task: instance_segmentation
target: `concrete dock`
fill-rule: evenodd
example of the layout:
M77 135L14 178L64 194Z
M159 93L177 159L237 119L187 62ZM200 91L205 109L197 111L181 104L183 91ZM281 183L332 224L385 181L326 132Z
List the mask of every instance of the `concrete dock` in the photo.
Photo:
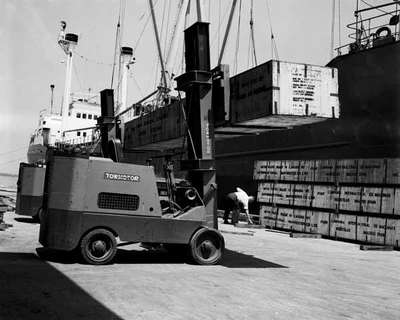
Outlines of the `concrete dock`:
M219 319L400 319L400 251L361 251L359 245L322 239L290 238L289 234L270 232L260 229L235 228L229 225L221 225L227 248L222 264L215 266L200 266L189 264L179 257L172 257L163 252L146 251L135 244L118 250L115 264L105 266L91 266L78 263L72 254L43 251L38 241L39 225L32 222L30 218L17 217L14 213L6 212L5 222L14 226L0 233L0 319ZM38 253L47 260L39 258Z

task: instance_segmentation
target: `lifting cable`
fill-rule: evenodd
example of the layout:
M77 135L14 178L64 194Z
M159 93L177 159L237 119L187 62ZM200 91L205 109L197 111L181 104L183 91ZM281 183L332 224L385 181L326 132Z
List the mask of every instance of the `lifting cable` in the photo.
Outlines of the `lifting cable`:
M111 86L109 87L113 88L113 84L114 80L115 70L117 55L118 54L117 51L119 45L119 41L121 22L121 17L122 1L124 0L120 0L120 5L118 19L116 33L114 51L113 64L111 82Z
M236 42L235 54L234 67L234 74L237 74L238 64L238 58L240 39L240 32L241 20L241 16L242 0L240 0L239 5L238 24L238 28Z
M339 47L343 46L342 45L341 38L341 0L338 0L338 37Z
M331 26L331 42L330 55L330 59L332 60L334 56L334 45L335 27L335 15L336 11L335 7L336 3L336 0L332 0L332 9Z
M253 55L255 67L256 66L258 65L257 60L255 44L254 31L254 26L253 9L253 4L254 6L253 0L251 0L250 17L250 26L251 38L253 50Z
M268 0L266 0L267 12L268 17L269 29L271 37L271 58L274 59L274 53L276 58L278 61L279 59L278 51L277 47L274 34L273 31L271 15L271 13L269 5Z

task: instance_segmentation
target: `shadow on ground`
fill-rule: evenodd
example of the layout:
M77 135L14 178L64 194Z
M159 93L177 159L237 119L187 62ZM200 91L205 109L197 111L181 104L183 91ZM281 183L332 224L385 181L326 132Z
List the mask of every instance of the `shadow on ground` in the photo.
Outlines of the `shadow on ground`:
M187 253L183 252L177 253L170 253L165 250L134 250L118 249L116 256L115 255L114 263L119 264L178 264L191 263ZM286 268L288 267L249 255L227 249L226 249L223 257L219 265L229 268ZM53 250L42 248L37 248L36 250L39 256L43 259L49 261L67 264L80 262L80 260L77 253Z
M31 253L22 253L2 252L0 256L0 319L98 319L117 320L122 319L79 287L72 281L49 264Z

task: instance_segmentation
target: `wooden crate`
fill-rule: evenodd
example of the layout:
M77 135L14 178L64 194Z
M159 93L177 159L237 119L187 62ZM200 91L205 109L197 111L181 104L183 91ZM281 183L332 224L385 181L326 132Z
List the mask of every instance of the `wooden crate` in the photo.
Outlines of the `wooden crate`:
M352 240L356 240L356 233L357 217L354 215L336 214L332 213L330 216L330 237L335 238Z
M385 179L386 177L385 173L386 167L386 159L358 159L357 182L360 183L385 183Z
M316 233L323 234L321 235L329 236L329 226L330 214L325 212L313 211L307 211L307 215L306 220L307 222L305 228L305 232Z
M386 170L386 183L389 184L400 184L400 159L396 158L389 158L391 159L387 159Z
M315 178L316 164L316 160L301 160L299 164L299 168L298 181L301 182L314 182Z
M315 208L320 208L338 210L339 206L340 192L340 187L332 186L318 185L314 185L313 188L313 196L312 207Z
M259 202L268 203L273 203L274 185L276 184L269 182L260 182L258 185L257 201Z
M393 211L396 216L400 215L400 188L395 188L395 192L394 190L395 196L394 203L394 207Z
M329 182L333 183L336 182L335 174L335 170L336 160L316 160L315 167L315 177L314 181L317 182Z
M267 169L267 161L255 161L254 164L254 168L253 179L257 181L266 179L265 178L265 177Z
M269 160L271 161L267 161L266 165L265 180L277 181L280 177L281 168L282 168L280 160Z
M299 171L300 161L298 160L283 160L281 163L281 167L280 178L278 179L285 181L298 181L299 179Z
M266 205L262 205L260 208L260 219L261 225L268 226L266 227L274 228L276 227L277 217L278 210L277 207L268 206Z
M341 187L340 198L340 210L343 210L359 212L361 209L361 195L362 187L348 187L343 186Z
M291 225L291 230L293 230L301 232L305 232L307 219L307 210L295 209L294 208L292 216L289 220L289 224Z
M336 161L336 168L335 175L337 180L336 181L340 183L356 183L357 181L358 160L356 159L342 159Z
M400 220L396 219L390 219L388 218L386 222L385 243L385 245L391 245L398 248L400 247Z
M382 188L381 197L381 214L394 214L395 210L395 195L396 189L394 188Z
M296 206L300 206L311 207L313 199L313 185L307 184L293 184L292 187L292 205Z
M371 244L385 244L385 239L386 219L384 218L373 217L363 216L357 216L357 235L356 240Z
M291 224L289 221L292 219L293 215L293 209L289 208L278 208L277 219L276 223L276 227L279 228L290 230L292 225Z
M380 213L381 209L382 188L376 188L362 187L361 202L360 211L364 212L373 213Z
M276 204L280 204L291 205L293 204L292 191L292 185L288 183L276 183L275 185L274 183L273 198L273 203Z

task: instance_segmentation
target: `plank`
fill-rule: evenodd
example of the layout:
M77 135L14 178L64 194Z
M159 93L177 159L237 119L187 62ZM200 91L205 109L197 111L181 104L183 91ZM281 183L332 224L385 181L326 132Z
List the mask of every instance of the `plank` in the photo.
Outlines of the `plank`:
M386 183L389 184L400 184L400 159L398 158L389 158L391 159L387 159L386 170Z
M313 199L312 204L311 204L313 208L317 208L332 209L336 210L339 208L340 192L340 187L332 186L318 185L314 185L313 190Z
M271 227L276 227L278 209L275 207L264 205L263 204L260 208L260 219L261 225Z
M299 171L300 161L298 160L282 160L281 165L281 170L279 179L282 181L298 181L299 179Z
M295 206L302 206L311 207L313 199L313 185L307 184L293 184L291 190L291 197L292 199L291 204Z
M356 211L357 212L361 210L361 197L362 187L351 187L343 186L341 187L340 198L340 210Z
M335 173L335 168L336 160L316 160L315 177L314 181L317 182L329 182L333 183L336 182Z
M360 210L361 212L376 213L381 213L381 206L382 188L375 188L363 187L361 190L361 203Z
M301 182L314 182L315 178L316 162L316 160L301 160L299 164L299 174L298 181Z
M281 161L279 160L269 160L271 161L267 161L266 165L265 180L276 181L280 179L280 174L282 166L281 165Z

